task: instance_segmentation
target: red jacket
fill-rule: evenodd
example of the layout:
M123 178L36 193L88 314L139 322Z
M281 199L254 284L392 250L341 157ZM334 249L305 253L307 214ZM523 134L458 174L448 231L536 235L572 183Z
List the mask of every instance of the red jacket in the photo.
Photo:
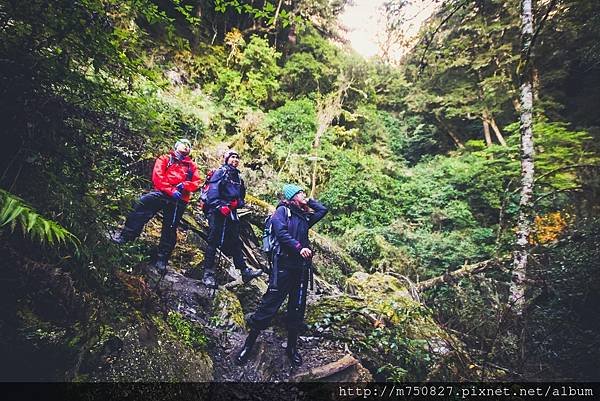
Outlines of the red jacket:
M185 202L189 202L191 196L191 192L197 191L200 187L201 181L196 164L192 160L188 155L181 161L176 158L173 152L172 153L161 156L156 160L153 171L152 179L155 189L160 191L171 197L177 189L176 186L183 182L183 188L181 200Z

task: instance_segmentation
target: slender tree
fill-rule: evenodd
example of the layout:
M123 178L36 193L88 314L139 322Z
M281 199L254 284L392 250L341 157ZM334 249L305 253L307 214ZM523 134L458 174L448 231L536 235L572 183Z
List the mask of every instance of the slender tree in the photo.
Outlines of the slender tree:
M532 0L522 0L522 22L521 75L520 97L521 101L520 122L521 148L520 146L521 173L520 209L518 221L517 246L514 255L513 277L510 300L514 305L517 315L522 315L525 296L525 289L528 255L528 240L531 229L531 213L533 201L534 169L534 144L532 128L533 113L532 66L531 58L532 54L533 27Z

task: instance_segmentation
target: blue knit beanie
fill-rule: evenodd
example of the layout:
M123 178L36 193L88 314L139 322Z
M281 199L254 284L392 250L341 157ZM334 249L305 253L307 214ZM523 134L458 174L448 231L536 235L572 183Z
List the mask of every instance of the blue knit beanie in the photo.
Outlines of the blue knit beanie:
M283 187L282 191L284 196L286 200L290 201L298 192L302 191L304 190L300 187L294 184L285 184Z

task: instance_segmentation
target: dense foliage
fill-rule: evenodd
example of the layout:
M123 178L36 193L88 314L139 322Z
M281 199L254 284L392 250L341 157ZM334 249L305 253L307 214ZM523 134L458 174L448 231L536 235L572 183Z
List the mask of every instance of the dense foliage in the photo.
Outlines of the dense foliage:
M331 236L369 272L389 272L415 282L511 252L518 205L519 155L518 121L519 25L517 0L445 1L423 27L412 50L396 67L377 60L367 61L329 39L340 39L336 18L348 1L309 0L289 1L220 0L207 2L175 1L56 0L19 2L0 1L0 111L3 145L0 149L0 251L23 264L17 254L25 254L37 263L52 263L69 273L81 288L109 293L116 279L115 270L129 270L150 249L145 242L117 252L106 237L142 190L149 188L149 173L154 157L170 148L176 137L192 138L195 158L203 169L215 167L225 146L240 150L249 193L274 204L281 183L295 182L311 190L331 209L319 232ZM597 111L600 96L599 3L558 0L553 10L543 1L535 11L544 17L533 57L536 68L536 231L529 242L537 246L541 294L534 294L530 347L541 351L537 361L509 367L520 346L511 334L506 306L508 272L491 273L480 280L465 279L428 292L425 300L449 329L464 333L463 341L477 351L480 363L494 362L530 378L596 378L597 365L580 360L598 335L592 304L597 287L599 190L598 171L600 124ZM402 332L375 331L369 341L394 343L396 357L384 370L393 378L424 377L423 373L408 375L406 369L425 370L426 360L407 356L405 349L421 349L419 344L402 343ZM175 315L169 315L168 322L192 347L204 347L204 333ZM0 337L16 339L25 328L11 330L0 324ZM550 328L568 324L573 333L567 340ZM24 287L11 300L32 297ZM565 371L567 366L580 366L582 373ZM26 324L16 311L10 321ZM401 9L405 1L389 1Z

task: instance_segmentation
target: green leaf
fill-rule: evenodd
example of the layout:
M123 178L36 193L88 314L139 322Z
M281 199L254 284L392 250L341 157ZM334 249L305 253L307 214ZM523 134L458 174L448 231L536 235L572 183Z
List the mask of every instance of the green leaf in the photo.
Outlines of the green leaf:
M26 232L29 233L36 223L37 220L39 215L35 213L29 213L27 217L27 223Z

